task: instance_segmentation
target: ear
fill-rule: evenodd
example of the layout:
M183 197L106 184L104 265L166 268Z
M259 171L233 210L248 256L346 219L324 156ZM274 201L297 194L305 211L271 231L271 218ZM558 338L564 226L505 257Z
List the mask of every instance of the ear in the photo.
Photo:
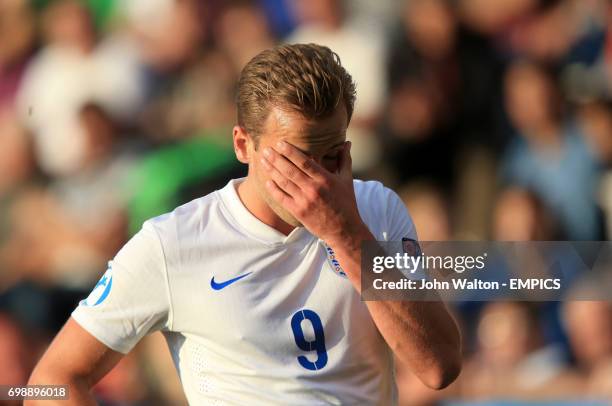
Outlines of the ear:
M243 127L237 125L233 127L233 144L235 152L237 158L241 163L248 164L251 158L251 152L253 149L253 141L249 135Z

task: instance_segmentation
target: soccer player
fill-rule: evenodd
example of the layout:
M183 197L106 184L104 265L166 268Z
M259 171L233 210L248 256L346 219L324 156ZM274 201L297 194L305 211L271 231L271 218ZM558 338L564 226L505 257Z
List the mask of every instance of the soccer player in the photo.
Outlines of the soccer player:
M159 330L165 336L185 392L191 405L390 405L396 403L393 353L429 387L439 389L454 381L460 370L460 336L455 323L441 302L360 301L361 241L417 239L415 228L399 197L380 183L352 179L350 145L345 136L355 101L355 86L336 54L324 46L282 45L258 54L243 69L238 86L238 123L232 130L237 160L249 165L247 178L231 180L224 188L181 206L170 213L146 221L140 231L121 249L89 296L81 302L35 368L29 384L69 384L71 398L68 404L83 405L95 404L89 389L146 335Z

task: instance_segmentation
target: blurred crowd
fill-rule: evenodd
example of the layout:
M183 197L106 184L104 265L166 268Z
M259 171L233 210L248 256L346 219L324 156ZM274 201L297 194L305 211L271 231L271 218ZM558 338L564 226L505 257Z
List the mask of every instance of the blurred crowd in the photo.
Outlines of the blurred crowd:
M80 299L86 295L117 250L148 219L224 185L228 179L247 173L232 154L231 129L235 120L234 91L243 64L260 51L281 42L316 42L334 49L357 83L357 103L349 131L356 177L379 180L398 191L413 216L421 240L608 240L612 230L612 2L607 0L91 0L0 0L0 384L24 384L36 360ZM465 367L459 380L441 393L427 390L400 364L397 371L401 405L455 404L506 399L573 401L612 399L612 304L600 302L532 303L461 303L453 306L464 333ZM164 342L159 333L146 339L94 388L102 405L180 405L185 401Z

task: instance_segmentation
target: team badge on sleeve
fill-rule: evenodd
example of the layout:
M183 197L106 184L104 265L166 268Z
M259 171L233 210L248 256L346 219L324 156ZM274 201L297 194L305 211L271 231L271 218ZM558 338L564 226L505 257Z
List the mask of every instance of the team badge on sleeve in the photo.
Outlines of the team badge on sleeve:
M92 291L86 299L82 300L80 304L87 306L95 306L101 304L108 296L112 288L112 283L113 279L112 272L112 264L109 262L107 270L101 278L94 287Z

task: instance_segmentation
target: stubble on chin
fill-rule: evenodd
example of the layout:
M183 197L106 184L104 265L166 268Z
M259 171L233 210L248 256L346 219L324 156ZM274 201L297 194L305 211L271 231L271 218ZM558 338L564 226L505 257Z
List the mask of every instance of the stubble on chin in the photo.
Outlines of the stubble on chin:
M292 215L284 208L281 206L268 195L266 193L266 202L275 213L284 221L288 224L294 227L302 227L302 224Z
M256 182L255 182L257 191L266 204L273 210L275 214L292 227L303 227L303 224L299 221L284 208L275 200L271 196L265 184L268 179L264 174L266 173L263 167L258 167L255 173Z
M290 225L294 227L303 227L303 224L299 221L277 202L276 202L268 192L264 184L259 183L259 192L265 202L274 212L277 215L285 222Z

